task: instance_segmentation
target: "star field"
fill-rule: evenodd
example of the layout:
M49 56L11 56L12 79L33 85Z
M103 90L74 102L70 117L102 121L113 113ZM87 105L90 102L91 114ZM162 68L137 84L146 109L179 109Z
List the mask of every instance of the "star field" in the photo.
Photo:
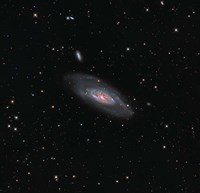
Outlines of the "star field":
M57 192L66 193L91 193L95 192L104 193L110 192L121 193L198 193L200 189L200 91L199 77L200 73L200 41L199 36L200 4L193 1L171 1L161 0L147 1L143 0L111 1L74 1L70 2L61 0L49 1L17 1L9 0L1 2L0 7L1 21L0 40L1 44L0 83L1 114L0 123L0 192L5 193L53 193ZM133 117L127 121L112 117L89 106L65 90L62 80L64 75L70 73L83 73L98 77L119 89L128 100L134 112Z

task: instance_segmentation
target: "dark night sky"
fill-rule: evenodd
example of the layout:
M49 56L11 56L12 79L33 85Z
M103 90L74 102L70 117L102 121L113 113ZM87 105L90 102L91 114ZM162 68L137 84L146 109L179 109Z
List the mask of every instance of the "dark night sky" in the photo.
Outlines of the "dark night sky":
M66 1L62 0L48 1L21 1L7 0L0 3L0 61L0 97L1 101L0 138L0 193L53 193L57 192L66 193L166 193L196 193L200 192L200 92L200 45L200 3L177 1L161 1L157 0L149 1L138 0L110 1ZM128 120L123 120L116 117L112 117L86 104L83 100L67 90L62 78L71 72L80 72L100 78L123 95L127 99L135 114Z

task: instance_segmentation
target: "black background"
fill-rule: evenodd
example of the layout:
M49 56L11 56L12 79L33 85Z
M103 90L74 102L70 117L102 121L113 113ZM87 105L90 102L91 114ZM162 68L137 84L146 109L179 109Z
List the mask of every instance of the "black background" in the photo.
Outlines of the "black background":
M195 193L200 192L200 161L199 157L200 147L200 109L199 59L200 55L199 26L200 18L199 11L200 3L179 1L123 1L75 1L71 2L62 0L52 1L8 1L1 1L0 8L0 42L1 66L0 73L1 125L0 144L1 155L0 162L0 192L29 192L33 193L46 192L93 192L138 193L153 192L172 193L176 192ZM72 72L79 72L93 75L102 79L115 88L126 97L133 109L134 113L133 117L128 121L109 116L89 107L71 93L66 91L62 80L65 75ZM81 54L83 61L79 61L75 55L78 50ZM75 20L66 20L68 16L72 16Z

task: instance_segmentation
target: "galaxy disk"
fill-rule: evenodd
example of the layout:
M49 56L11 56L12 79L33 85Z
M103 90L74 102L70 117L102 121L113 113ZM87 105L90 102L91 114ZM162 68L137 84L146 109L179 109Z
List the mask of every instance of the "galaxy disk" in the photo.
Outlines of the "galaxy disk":
M85 102L91 106L103 111L104 112L117 117L124 118L130 118L133 114L133 112L130 106L125 101L124 97L118 92L114 89L109 86L104 82L98 78L95 77L90 75L77 73L75 73L64 76L64 82L65 86L71 90Z

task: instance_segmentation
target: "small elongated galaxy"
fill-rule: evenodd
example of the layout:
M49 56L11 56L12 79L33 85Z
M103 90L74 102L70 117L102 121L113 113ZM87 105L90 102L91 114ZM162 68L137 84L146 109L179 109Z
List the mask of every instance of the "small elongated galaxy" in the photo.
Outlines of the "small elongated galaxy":
M106 83L100 79L90 75L78 73L73 73L75 74L69 74L64 77L64 85L71 90L74 94L78 96L85 102L89 105L113 116L121 118L129 118L134 114L132 109L129 104L125 101L124 97L117 91L111 87Z

